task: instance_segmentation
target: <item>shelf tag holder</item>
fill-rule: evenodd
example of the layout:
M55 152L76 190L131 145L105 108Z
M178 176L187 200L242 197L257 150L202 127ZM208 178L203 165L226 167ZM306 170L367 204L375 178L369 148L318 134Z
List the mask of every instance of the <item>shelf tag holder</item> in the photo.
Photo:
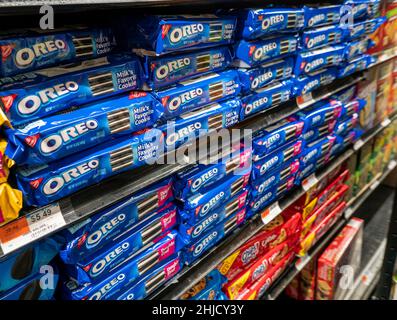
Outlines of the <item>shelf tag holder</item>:
M271 205L264 211L261 214L261 218L264 225L266 225L269 223L282 212L282 209L280 207L278 202L276 202Z
M302 187L305 192L307 192L309 190L318 183L318 180L315 174L315 172L308 177L302 181Z

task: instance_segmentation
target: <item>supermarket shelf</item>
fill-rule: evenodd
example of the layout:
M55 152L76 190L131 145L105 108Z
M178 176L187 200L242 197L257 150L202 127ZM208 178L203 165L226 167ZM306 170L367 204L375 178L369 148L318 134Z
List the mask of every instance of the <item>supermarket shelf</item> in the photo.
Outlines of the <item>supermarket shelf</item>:
M186 271L170 283L164 286L159 293L153 296L157 299L171 300L176 299L188 289L195 284L218 265L225 258L237 249L249 239L256 234L268 223L299 198L312 186L318 181L324 178L363 146L366 143L362 143L359 147L355 146L348 149L342 154L328 164L327 167L314 174L303 181L302 186L283 199L273 204L253 219L247 222L242 228L238 229L223 242L219 245L211 250L207 255ZM386 127L385 124L380 124L364 137L365 142L369 140L382 130ZM387 122L389 126L392 120ZM397 118L395 115L392 119Z
M363 193L352 199L345 210L344 219L338 222L336 226L331 229L318 245L315 246L306 256L299 259L282 275L280 276L279 280L274 283L264 295L263 299L270 300L276 299L301 270L306 266L317 253L321 252L336 234L341 228L341 226L345 225L352 215L357 212L357 211L364 202L377 188L380 184L397 166L397 162L393 159L387 167L386 171L380 177L369 184L366 192Z
M0 259L15 250L23 246L48 236L60 230L80 221L126 197L183 169L190 165L188 158L183 161L173 164L161 164L139 168L116 176L82 190L55 203L36 209L27 212L18 219L0 228ZM259 114L238 124L233 128L248 129L254 132L271 125L316 102L326 98L362 80L361 74L336 81L333 84L315 91L311 94L310 99L305 101L304 106L296 101L290 101ZM5 246L2 241L15 233L15 228L28 224L30 230L23 235L23 239L15 239L12 245ZM39 223L32 225L31 217L42 216ZM252 133L246 130L239 139ZM177 151L164 155L166 157L175 155ZM47 220L48 212L52 218ZM207 145L207 141L203 141L202 145Z
M376 61L368 67L370 68L381 64L396 57L397 57L397 48L391 48L374 55L374 56L376 59Z

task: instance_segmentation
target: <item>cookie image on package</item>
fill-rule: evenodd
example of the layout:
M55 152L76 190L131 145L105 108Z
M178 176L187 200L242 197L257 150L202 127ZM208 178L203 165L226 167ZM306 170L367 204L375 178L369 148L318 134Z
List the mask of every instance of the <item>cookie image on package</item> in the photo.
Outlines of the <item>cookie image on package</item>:
M331 288L332 289L328 283L326 281L322 280L318 280L317 285L317 299L320 300L327 300L331 292Z
M42 292L42 289L40 285L40 281L39 279L35 279L35 280L31 282L24 288L19 297L19 300L37 300L39 299Z
M282 216L280 215L279 215L269 222L262 230L265 231L270 231L280 226L284 223L284 220Z
M35 255L35 251L33 247L30 247L19 254L17 258L16 258L11 270L11 275L13 279L20 280L30 275L30 272L31 274L34 263Z

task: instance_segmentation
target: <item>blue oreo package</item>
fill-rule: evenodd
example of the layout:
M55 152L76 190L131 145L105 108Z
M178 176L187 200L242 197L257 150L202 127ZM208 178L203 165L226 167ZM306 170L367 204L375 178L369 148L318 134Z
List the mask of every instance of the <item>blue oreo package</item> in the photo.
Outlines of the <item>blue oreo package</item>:
M300 38L300 48L303 50L312 50L312 49L330 45L334 45L338 44L342 42L345 34L345 30L340 27L341 26L335 25L330 26L322 27L314 29L310 29L302 31Z
M346 41L352 41L360 38L364 36L369 35L373 33L386 21L386 17L381 17L373 19L354 23L353 25L348 25L347 30Z
M119 293L112 299L119 300L140 300L144 299L158 288L169 281L170 281L182 270L184 263L184 258L183 254L179 253L178 256L159 266L150 273L143 277L138 279L126 289L123 290Z
M179 81L182 81L190 77L205 73L222 71L228 67L232 61L232 55L229 47L224 46L209 49L191 52L175 55L169 55L162 57L145 56L143 59L143 64L147 77L147 83L150 88L157 89L174 84Z
M215 227L210 230L206 233L201 236L196 242L187 246L183 250L186 264L189 265L191 264L211 249L236 228L245 222L246 218L246 210L241 210L221 222Z
M241 172L237 175L234 175L224 181L209 191L204 193L196 193L189 198L183 199L183 203L181 207L181 217L193 215L202 217L225 203L236 195L241 191L244 190L248 183L250 175L250 167L243 172Z
M337 135L341 136L345 136L346 134L357 126L359 119L359 115L356 113L354 113L347 119L343 121L338 122L338 123L335 128L334 133Z
M137 252L134 241L133 235L119 239L119 242L107 247L75 264L66 266L68 276L75 280L77 284L82 285L85 283L94 283L99 281L118 271L127 264L131 270L131 278L136 278L141 277L151 270L155 265L167 259L179 251L176 240L177 236L177 231L171 231L156 243L148 247L142 252Z
M302 168L306 168L310 163L316 163L318 159L323 158L321 157L329 158L333 145L335 142L335 136L330 135L326 137L306 145L305 149L302 153L300 158L301 166Z
M63 285L62 290L63 298L67 300L115 300L126 291L136 284L143 280L147 281L147 289L156 287L164 282L170 274L174 275L181 269L183 261L181 256L179 254L171 257L159 265L151 272L142 278L137 278L136 269L129 264L125 265L114 273L100 281L95 283L88 283L81 285L79 285L73 280L66 281ZM150 287L148 279L154 280L153 277L158 277L157 281L150 282ZM133 266L134 262L131 263Z
M104 143L99 146L84 151L79 154L72 155L47 165L33 167L20 167L16 175L18 188L23 191L26 204L32 206L42 206L67 196L85 187L92 185L117 174L145 165L154 163L163 152L163 135L160 130L153 129L141 132L126 137Z
M274 150L286 144L298 139L301 135L304 123L303 121L297 121L285 120L281 121L273 126L269 127L258 132L253 138L253 143L254 157L257 155L261 156L265 155Z
M345 49L345 46L339 45L334 46L330 46L314 50L313 51L301 52L297 54L296 62L294 70L294 75L298 76L302 74L309 74L313 72L321 69L330 67L337 66L343 61Z
M250 196L255 199L263 195L272 189L282 187L288 190L293 189L295 177L299 169L299 166L291 166L288 164L279 169L280 171L276 170L269 174L258 179L252 180L250 184L251 186L251 192Z
M373 42L372 40L368 38L363 38L365 39L362 39L346 43L345 54L345 60L349 60L349 61L359 57L367 52L369 48L373 46Z
M236 18L229 16L220 17L215 15L191 15L187 16L181 15L144 15L140 17L131 17L121 22L120 39L121 44L130 49L132 48L138 51L147 50L157 55L173 52L223 45L229 44L233 42L236 25Z
M381 1L379 0L345 0L345 4L351 7L352 11L353 18L356 19L372 18L376 16L379 12L380 11Z
M165 149L170 150L175 149L187 142L204 135L212 131L230 127L238 123L241 106L241 102L239 98L235 98L233 99L204 106L197 110L183 114L172 120L170 120L165 124L158 126L158 129L163 131L165 136Z
M14 301L15 300L30 300L34 301L39 300L50 300L53 298L55 291L57 287L59 276L58 271L55 265L49 265L45 271L47 273L37 273L25 279L5 292L0 293L0 300ZM50 274L50 270L54 272Z
M337 123L337 121L332 121L330 122L318 127L312 127L307 130L303 133L302 134L302 138L306 143L310 143L319 139L324 138L324 137L333 133Z
M286 36L263 39L249 42L244 40L241 40L237 43L234 46L235 59L233 63L234 66L244 68L249 68L258 66L273 59L292 55L297 52L298 38L295 34Z
M202 279L198 283L181 295L180 300L216 300L218 297L220 292L222 292L222 286L227 280L217 269L213 270Z
M220 215L224 215L228 216L231 214L243 209L245 207L248 195L248 189L244 189L238 193L224 203L222 205L218 206L214 209L204 211L188 212L190 211L179 210L179 217L182 224L195 225L202 221L206 220L214 211Z
M23 281L40 271L41 267L48 264L58 253L61 244L54 238L46 238L23 248L7 256L7 258L2 260L0 264L0 296L6 291L18 285Z
M295 81L294 94L298 96L307 94L323 86L331 84L337 77L338 73L338 69L335 67L331 67L331 68L319 70L313 72L308 75L304 75L298 76L294 78Z
M239 11L238 28L237 34L238 34L240 38L251 40L264 37L265 36L276 33L284 32L297 33L304 25L304 13L302 9L286 8L266 8L262 9L248 9Z
M217 163L208 165L200 164L196 164L189 168L176 173L174 177L174 184L175 196L180 199L184 199L193 195L196 193L203 193L207 192L216 184L233 175L237 175L250 167L251 163L252 149L243 147L242 149L231 152L233 153L228 157L223 159Z
M108 28L89 29L85 28L76 28L73 30L63 32L43 34L42 30L35 32L31 29L23 34L4 36L0 41L1 54L2 58L0 65L0 75L3 77L10 76L60 64L64 62L70 62L76 60L82 60L107 55L115 48L116 42L112 30Z
M157 184L151 186L146 190L133 195L90 217L81 222L61 231L60 236L64 238L66 244L60 254L61 259L67 264L71 264L75 263L92 252L99 250L110 243L133 227L137 227L157 217L168 213L170 214L175 211L175 207L170 202L173 198L171 179L167 179Z
M68 113L61 114L35 121L24 126L13 129L6 129L6 134L8 142L5 154L19 165L40 165L55 161L90 148L95 145L153 126L161 115L162 106L152 95L140 92L131 92L116 97L91 104L83 108L74 110Z
M114 55L112 56L83 61L72 65L63 65L30 73L34 78L5 85L1 87L0 97L2 109L6 117L14 127L38 119L78 106L123 92L142 88L144 80L143 70L138 59L131 55Z
M240 121L241 121L260 112L288 101L293 97L294 85L294 81L289 79L282 81L277 81L255 91L248 95L242 97L241 99L242 105L240 113Z
M343 136L336 136L336 140L334 145L331 151L331 158L332 158L340 154L345 149L350 145L351 145L362 135L363 131L356 128L347 133Z
M363 110L367 103L368 102L364 99L356 98L356 99L342 103L342 108L340 116L341 119L345 119L355 113L359 113Z
M296 157L300 155L304 147L304 146L301 140L299 140L284 147L270 153L271 154L266 154L257 161L253 163L252 174L252 179L259 179L264 176L275 170L280 170L285 166L289 166L291 171L296 171L299 167L299 162L296 161Z
M287 58L272 61L261 65L255 68L245 69L242 68L238 69L239 77L241 82L241 86L242 92L246 94L252 91L257 90L267 85L276 80L283 80L287 79L291 77L294 66L294 57L285 57Z
M240 83L237 71L233 70L229 70L218 73L213 73L180 82L176 85L167 89L160 91L154 93L164 108L163 119L170 119L187 112L197 109L202 106L215 102L232 98L237 96L240 92Z
M342 103L337 100L330 100L328 101L321 101L315 104L310 108L297 112L295 115L291 116L291 119L298 120L302 121L304 123L303 134L309 130L314 127L319 127L328 124L333 121L337 120L340 116L342 111Z
M208 232L214 228L220 223L228 219L231 215L228 210L224 208L220 208L215 210L202 220L193 225L188 223L184 223L179 225L178 231L180 236L181 241L186 245L191 244L195 242L204 234ZM234 215L245 217L246 208L244 206L241 210L237 211Z
M297 185L301 184L304 179L308 177L312 174L316 172L316 171L319 167L316 162L311 162L306 166L301 168L297 175L296 180Z
M356 97L357 93L357 84L353 85L348 88L338 92L337 93L332 95L331 98L332 99L338 100L342 103L346 103L351 101Z
M370 55L365 54L359 57L344 64L340 67L339 68L338 73L338 77L341 78L346 77L355 73L355 72L362 71L368 69L371 64L375 62L375 58Z
M341 17L341 5L335 5L331 6L320 6L316 7L314 6L310 7L308 6L304 6L305 28L310 28L327 25L334 24L339 24Z
M248 204L249 209L250 211L250 215L253 215L264 209L270 205L281 197L285 191L281 190L279 194L278 189L278 187L273 187L275 188L270 189L265 193L261 195L254 198L251 198Z

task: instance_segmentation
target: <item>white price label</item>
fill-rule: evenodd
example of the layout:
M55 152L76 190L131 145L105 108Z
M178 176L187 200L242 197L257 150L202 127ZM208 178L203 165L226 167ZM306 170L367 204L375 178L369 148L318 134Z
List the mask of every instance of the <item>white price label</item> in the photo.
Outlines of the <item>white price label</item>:
M306 255L297 261L295 266L298 271L301 271L308 263L311 259L310 255L308 254Z
M309 190L318 183L318 180L315 174L313 174L308 177L302 182L302 188L307 192Z
M360 139L356 141L353 147L354 151L356 151L360 149L364 144L364 141L361 139Z
M375 181L373 184L371 184L370 188L372 191L376 189L380 184L380 181L379 180Z
M345 218L348 219L352 216L353 212L353 209L349 207L349 209L348 207L345 211Z
M396 167L397 163L395 160L393 160L389 162L388 166L388 170L392 171L390 170L392 170Z
M60 208L58 204L54 204L35 211L15 221L8 224L0 229L0 244L4 255L24 246L61 228L66 224Z
M390 122L391 124L391 120L388 118L386 118L386 119L382 121L381 125L382 127L386 127L389 126Z
M298 108L303 109L307 107L316 101L314 99L312 93L308 93L306 94L305 94L296 98L296 103L297 101Z
M282 209L280 207L278 202L275 202L263 212L262 211L261 218L264 225L265 223L265 225L269 223L282 212Z

